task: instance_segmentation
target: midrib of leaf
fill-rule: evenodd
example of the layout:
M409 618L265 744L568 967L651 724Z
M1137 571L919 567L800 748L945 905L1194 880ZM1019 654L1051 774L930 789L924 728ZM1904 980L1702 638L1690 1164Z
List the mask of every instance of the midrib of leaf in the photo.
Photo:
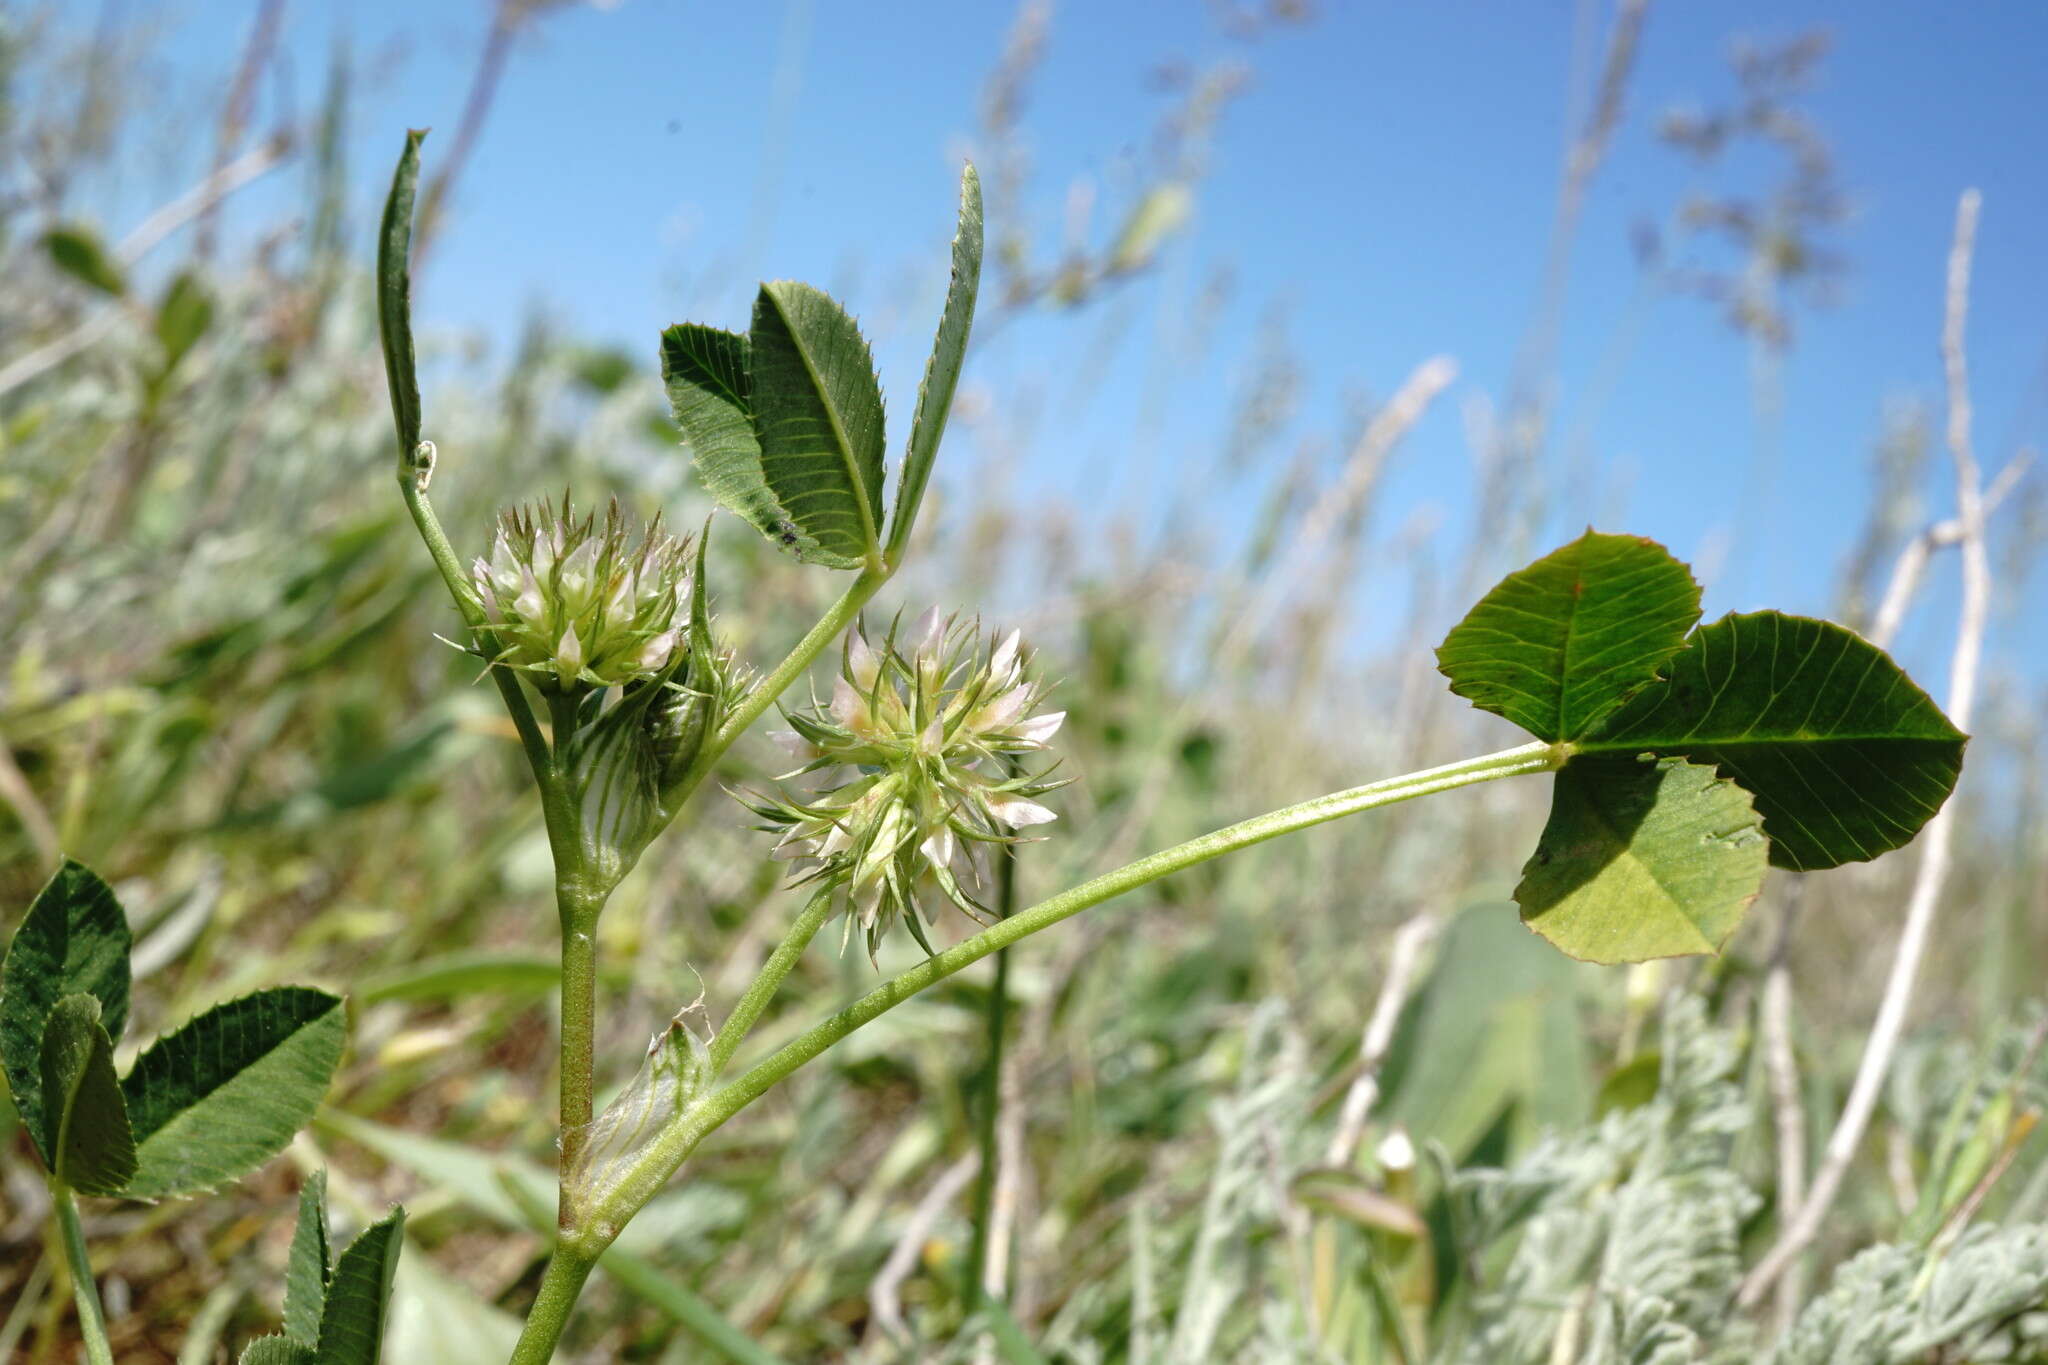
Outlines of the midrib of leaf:
M838 397L814 362L810 345L785 308L779 295L771 291L764 291L776 311L815 390L819 395L834 437L834 445L856 492L855 500L869 559L873 560L880 552L879 534L870 505L868 489L842 418Z

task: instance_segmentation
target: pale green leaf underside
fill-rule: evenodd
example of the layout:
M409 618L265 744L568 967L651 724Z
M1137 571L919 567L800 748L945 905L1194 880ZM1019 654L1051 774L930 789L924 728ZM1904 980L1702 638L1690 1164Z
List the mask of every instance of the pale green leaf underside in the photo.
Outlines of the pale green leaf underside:
M1699 617L1700 589L1685 566L1651 540L1591 532L1500 581L1451 632L1437 651L1438 664L1455 693L1549 741L1578 739L1638 690L1654 681Z
M308 1347L317 1345L331 1267L326 1205L326 1172L322 1170L311 1173L300 1190L299 1210L287 1263L283 1317L287 1337Z
M1795 870L1816 870L1877 856L1910 841L1950 795L1960 771L1966 738L1885 653L1844 628L1826 622L1768 612L1729 616L1698 630L1667 668L1668 679L1645 689L1576 746L1582 752L1652 753L1712 766L1750 791L1771 842L1771 863Z
M804 560L842 568L856 568L879 555L885 448L883 405L871 355L853 319L821 290L784 280L761 286L749 335L749 370L762 477L799 540L792 547Z
M677 324L666 329L662 336L662 371L673 415L701 482L718 502L741 516L764 535L795 552L815 549L815 544L787 514L764 478L751 395L749 344L746 336L696 324Z
M110 1038L119 1038L128 1013L130 932L121 906L105 882L81 864L67 859L35 898L12 941L0 971L0 1054L17 1111L46 1164L53 1164L41 1102L41 1053L50 1014L63 996L81 993L93 996L100 1004L99 1022Z
M889 530L889 554L899 555L907 543L939 449L965 355L978 295L984 236L982 194L977 173L970 163L963 171L958 225L952 248L951 276L941 318L919 393Z
M59 1182L85 1194L106 1195L119 1191L136 1167L136 1151L113 1066L111 1041L101 1023L101 1004L94 996L80 993L63 996L51 1012L40 1052L40 1077L44 1102L45 1146L51 1155L50 1170Z
M1719 951L1758 893L1767 865L1767 844L1748 792L1705 767L1673 759L1644 762L1620 757L1580 757L1557 773L1549 819L1515 893L1525 923L1569 956L1604 965Z
M123 1085L136 1135L139 1165L128 1192L141 1198L214 1187L245 1174L278 1152L312 1116L326 1090L343 1051L344 1017L341 1000L317 990L289 987L261 992L216 1007L158 1041L139 1058Z
M391 1287L403 1243L404 1212L400 1208L363 1231L341 1255L329 1285L315 1360L318 1365L378 1365L387 1319Z

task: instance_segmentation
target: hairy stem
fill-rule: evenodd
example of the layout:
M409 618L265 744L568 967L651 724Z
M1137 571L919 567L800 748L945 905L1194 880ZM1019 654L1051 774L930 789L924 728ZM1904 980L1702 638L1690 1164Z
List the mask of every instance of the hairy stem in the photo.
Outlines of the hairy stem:
M985 1294L998 1162L998 1122L1002 1101L1002 1076L1009 997L1009 950L997 951L986 1019L986 1088L977 1125L977 1146L981 1156L974 1189L970 1252L964 1270L963 1301L969 1314L979 1310ZM1015 913L1016 869L1015 846L1004 848L1000 867L996 909L999 920L1007 920ZM1010 776L1015 774L1014 761L1009 766Z
M828 892L813 896L793 926L746 991L711 1043L710 1054L714 1074L725 1067L772 1000L778 988L815 935L832 913L834 899Z
M53 1183L52 1193L73 1287L80 1329L91 1365L113 1365L114 1360L73 1194L67 1187Z
M583 1286L596 1262L596 1255L583 1253L572 1243L559 1240L543 1277L536 1300L527 1317L508 1365L544 1365L551 1360Z
M561 927L560 1096L560 1170L569 1171L580 1152L592 1117L593 1101L596 965L595 931L603 906L603 898L581 894L565 880L557 890Z
M722 1125L769 1089L861 1027L929 987L989 955L1098 904L1182 870L1289 833L1409 799L1508 776L1556 770L1571 754L1568 745L1539 742L1327 795L1260 815L1152 854L1047 899L920 963L818 1024L729 1083L685 1108L642 1152L598 1203L590 1222L621 1228L663 1187L704 1136Z

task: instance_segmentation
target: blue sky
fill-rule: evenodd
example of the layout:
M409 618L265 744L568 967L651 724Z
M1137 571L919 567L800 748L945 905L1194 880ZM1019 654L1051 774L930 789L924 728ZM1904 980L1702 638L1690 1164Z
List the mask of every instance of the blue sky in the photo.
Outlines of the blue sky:
M1655 536L1708 568L1708 608L1824 611L1863 510L1884 403L1906 394L1938 402L1942 272L1958 192L1974 184L1985 194L1970 331L1980 453L1990 467L2048 434L2048 195L2040 94L2048 25L2033 5L1653 4L1620 129L1577 234L1556 366L1551 472L1583 471L1588 492L1554 507L1555 539L1590 521ZM1275 459L1306 437L1340 441L1357 395L1385 396L1426 356L1455 356L1461 375L1398 456L1379 515L1385 527L1435 510L1454 539L1468 533L1472 460L1461 409L1474 394L1504 397L1536 305L1587 14L1602 35L1609 9L1560 3L1320 4L1311 23L1234 43L1206 5L1123 2L1060 5L1022 123L1036 176L1029 195L991 212L1026 214L1042 243L1057 239L1069 184L1083 176L1099 188L1093 239L1102 241L1124 205L1129 165L1169 100L1147 78L1163 62L1246 61L1252 82L1222 115L1190 224L1147 277L1080 313L1020 320L978 352L968 378L1008 411L1034 412L1012 488L1089 509L1110 505L1157 532L1224 543L1243 532L1248 481L1209 481L1234 403L1251 379L1266 321L1277 316L1306 373L1302 406ZM913 0L716 6L629 0L551 15L521 41L416 303L422 325L512 340L533 308L650 357L658 327L686 316L741 327L755 277L799 276L834 288L873 331L899 443L939 300L959 157L973 150L978 94L1016 12L1012 5ZM1689 189L1760 189L1772 166L1750 155L1704 175L1654 138L1660 112L1726 101L1730 39L1783 37L1826 28L1834 43L1801 107L1828 138L1853 215L1827 239L1848 261L1835 307L1800 308L1783 371L1778 457L1760 474L1749 353L1712 304L1645 288L1629 243L1632 224L1665 218ZM483 4L356 2L288 11L293 85L310 102L336 33L372 57L352 130L362 230L405 125L433 125L427 156L446 152L484 24ZM176 78L197 93L233 62L254 4L197 0L166 13ZM1902 652L1925 671L1952 621L1953 575L1944 572ZM2025 608L2002 617L1994 651L2038 678L2048 649L2019 629ZM1199 292L1225 268L1233 283L1205 345L1186 341ZM1936 465L1929 508L1948 509L1946 466ZM1191 523L1158 524L1176 494Z

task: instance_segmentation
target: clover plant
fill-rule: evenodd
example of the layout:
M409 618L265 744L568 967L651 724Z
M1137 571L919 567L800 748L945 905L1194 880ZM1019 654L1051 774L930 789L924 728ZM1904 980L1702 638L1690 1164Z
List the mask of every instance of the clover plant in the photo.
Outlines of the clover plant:
M982 202L973 167L963 174L950 284L891 494L882 397L868 345L854 319L822 290L789 281L761 285L745 332L681 323L660 336L660 363L682 442L710 496L798 563L850 575L842 594L783 659L755 678L721 644L708 605L705 544L631 534L619 512L578 519L568 503L507 514L496 540L467 568L439 524L427 496L438 453L423 437L409 317L408 254L421 133L409 135L382 221L378 281L402 495L462 618L469 648L502 695L532 769L554 858L561 934L560 1197L553 1252L513 1360L551 1360L586 1278L623 1227L671 1180L705 1137L836 1042L935 983L1064 919L1198 863L1345 816L1498 778L1550 774L1552 810L1515 893L1525 924L1570 956L1608 964L1720 950L1773 866L1810 871L1873 857L1908 842L1954 789L1966 739L1884 652L1838 625L1766 611L1700 624L1700 589L1685 566L1650 540L1591 531L1502 581L1446 637L1437 659L1454 692L1528 731L1529 743L1301 801L1138 858L1000 919L986 909L989 863L1057 814L1049 747L1059 726L1021 641L939 613L875 628L861 614L903 563L938 452L972 326L982 253ZM706 1037L677 1016L612 1106L594 1114L597 924L611 892L721 760L836 644L838 665L825 698L792 710L780 739L797 769L774 791L743 794L808 895L756 978ZM837 917L868 953L900 928L926 956L743 1070L732 1060L810 940ZM975 931L942 948L926 932L944 906ZM89 983L64 1025L93 1042ZM74 1067L105 1072L104 1055L81 1043Z

